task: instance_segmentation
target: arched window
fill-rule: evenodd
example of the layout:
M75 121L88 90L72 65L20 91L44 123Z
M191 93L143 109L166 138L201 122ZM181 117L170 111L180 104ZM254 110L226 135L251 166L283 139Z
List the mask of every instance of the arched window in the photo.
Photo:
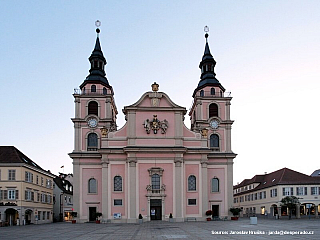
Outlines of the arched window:
M103 95L107 95L107 90L104 86L103 91Z
M152 185L152 190L160 190L160 176L157 174L153 174L151 179Z
M122 177L120 176L115 176L114 179L114 191L122 191Z
M88 115L93 114L98 116L98 103L94 101L90 101L88 105Z
M92 178L90 178L88 182L88 193L97 193L97 183L96 179Z
M93 133L89 133L91 134L88 134L87 143L87 147L88 151L96 151L98 147L98 139L97 134Z
M200 93L200 97L204 97L204 90L201 90Z
M96 85L91 85L91 92L96 92Z
M218 116L218 108L217 104L213 103L209 105L209 118L214 116Z
M211 95L215 95L215 89L213 88L211 88Z
M216 134L212 134L210 137L210 147L214 148L218 148L219 146L219 136Z
M219 192L219 179L217 178L212 178L211 183L211 191L214 192Z
M190 175L188 178L188 191L196 191L196 177L194 175Z

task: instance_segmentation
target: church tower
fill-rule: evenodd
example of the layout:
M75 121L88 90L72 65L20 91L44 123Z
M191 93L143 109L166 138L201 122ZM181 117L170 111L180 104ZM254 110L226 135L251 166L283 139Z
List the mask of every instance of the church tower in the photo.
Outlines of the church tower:
M96 21L97 30L96 28L97 36L94 48L90 57L89 56L90 67L89 74L80 86L80 89L75 89L73 93L75 105L75 117L71 119L74 124L74 149L70 156L73 160L74 184L74 211L79 214L83 214L80 209L81 199L80 194L81 184L80 163L85 162L89 162L92 164L101 164L101 155L99 151L101 148L101 138L106 136L110 132L116 131L117 127L116 122L116 117L118 113L115 103L113 89L106 77L105 68L107 62L102 52L99 38L100 28L99 30L100 21ZM95 188L101 187L96 182L88 180L93 193L98 191ZM94 212L100 210L97 208L92 210L90 214L94 215ZM99 199L92 199L95 201L102 201Z
M206 40L204 54L199 65L201 72L200 80L197 87L194 91L192 96L194 100L191 108L189 114L191 122L191 130L193 131L202 133L202 135L207 135L209 139L208 144L212 151L225 152L231 152L231 126L233 122L230 118L230 110L231 100L230 93L226 93L224 88L216 77L215 69L216 62L211 53L208 42L208 33L204 34ZM208 31L207 26L204 31Z

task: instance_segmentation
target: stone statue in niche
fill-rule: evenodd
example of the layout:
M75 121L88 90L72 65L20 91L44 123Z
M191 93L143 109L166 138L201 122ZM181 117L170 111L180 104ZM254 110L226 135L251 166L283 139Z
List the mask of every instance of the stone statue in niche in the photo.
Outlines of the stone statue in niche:
M157 117L157 115L153 115L153 119L152 120L146 119L143 124L145 129L146 129L147 134L150 134L151 129L156 135L160 128L161 129L161 133L164 134L166 133L168 126L168 122L165 118L163 121L159 121Z

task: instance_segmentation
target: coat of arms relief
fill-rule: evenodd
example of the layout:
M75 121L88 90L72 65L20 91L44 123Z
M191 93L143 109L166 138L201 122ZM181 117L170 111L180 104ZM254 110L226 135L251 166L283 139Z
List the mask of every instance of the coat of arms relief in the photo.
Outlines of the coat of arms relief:
M143 124L145 129L148 135L149 133L150 135L150 131L153 131L155 135L158 131L161 130L161 133L164 134L166 133L168 126L168 122L165 118L163 121L158 120L157 115L153 115L153 119L152 120L146 119Z

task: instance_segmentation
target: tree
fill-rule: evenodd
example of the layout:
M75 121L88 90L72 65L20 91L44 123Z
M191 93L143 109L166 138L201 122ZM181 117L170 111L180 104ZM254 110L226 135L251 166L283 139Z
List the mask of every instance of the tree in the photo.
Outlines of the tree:
M289 210L289 220L291 219L292 211L294 208L295 210L297 206L301 204L300 203L297 197L293 196L287 196L283 198L282 198L280 202L281 207L284 206L286 206Z
M229 209L230 211L233 215L234 216L238 216L239 214L242 210L241 208L235 208L233 207Z

